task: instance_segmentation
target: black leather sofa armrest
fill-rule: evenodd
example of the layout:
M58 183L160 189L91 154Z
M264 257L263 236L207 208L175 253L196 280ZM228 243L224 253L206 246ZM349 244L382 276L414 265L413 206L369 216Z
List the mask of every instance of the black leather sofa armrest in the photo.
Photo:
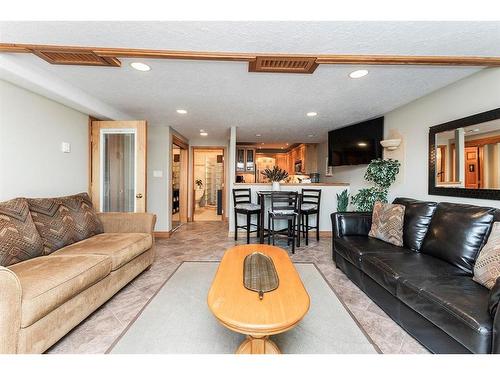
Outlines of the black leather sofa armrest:
M493 320L493 332L492 349L492 353L500 354L500 300L500 277L499 277L490 292L488 303L488 309L491 316Z
M337 212L331 214L332 226L332 234L334 238L339 238L344 236L357 235L362 235L367 236L371 228L372 220L372 212Z

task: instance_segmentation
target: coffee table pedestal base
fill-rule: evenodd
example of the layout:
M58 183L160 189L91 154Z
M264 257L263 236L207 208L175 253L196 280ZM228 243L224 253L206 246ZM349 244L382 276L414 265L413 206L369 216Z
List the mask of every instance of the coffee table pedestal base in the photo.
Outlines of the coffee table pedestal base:
M237 350L235 354L281 354L281 352L277 345L272 341L270 340L268 336L257 337L249 335L241 344Z

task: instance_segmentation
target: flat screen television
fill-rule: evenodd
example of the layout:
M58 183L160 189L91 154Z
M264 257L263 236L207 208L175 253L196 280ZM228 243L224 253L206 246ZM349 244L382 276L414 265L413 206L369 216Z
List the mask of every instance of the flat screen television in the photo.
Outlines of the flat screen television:
M378 158L382 158L382 147L379 142L383 140L384 124L384 117L380 117L356 124L333 130L328 133L328 165L333 166L368 164L372 160Z

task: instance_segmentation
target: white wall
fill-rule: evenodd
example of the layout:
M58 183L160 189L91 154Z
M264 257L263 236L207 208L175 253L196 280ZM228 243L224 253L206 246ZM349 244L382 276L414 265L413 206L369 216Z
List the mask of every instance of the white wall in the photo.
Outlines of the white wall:
M169 195L171 179L170 173L171 135L169 126L148 126L148 137L147 145L148 149L147 170L147 179L148 183L147 190L147 211L157 215L157 222L155 228L156 231L169 231L171 226L171 214L170 216L171 202L169 199ZM162 177L153 177L153 171L162 171Z
M390 199L399 196L409 197L426 200L457 202L496 207L500 208L500 201L484 200L428 195L428 127L500 107L500 68L489 68L472 75L390 112L385 115L385 137L395 134L400 134L405 144L401 152L402 170L395 184L390 191ZM364 186L363 176L366 166L344 167L334 169L334 177L326 179L351 183L351 190L354 194L360 187ZM322 149L324 154L326 145L324 143Z
M88 115L82 113L39 95L0 80L0 201L19 196L34 197L47 197L72 194L88 190ZM61 153L61 145L62 141L71 143L71 153Z

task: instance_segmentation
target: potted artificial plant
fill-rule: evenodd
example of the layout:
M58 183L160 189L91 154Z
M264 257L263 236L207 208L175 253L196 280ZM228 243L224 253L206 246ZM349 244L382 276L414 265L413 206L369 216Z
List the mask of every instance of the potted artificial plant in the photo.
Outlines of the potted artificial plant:
M267 168L263 171L260 173L263 175L270 181L272 182L272 191L276 191L280 190L280 186L279 183L288 177L288 173L284 170L278 167L279 166L275 166L271 169Z
M387 159L376 159L371 161L364 176L365 180L374 184L374 186L368 188L360 189L358 193L352 196L351 201L357 211L372 211L376 201L387 202L388 191L390 186L395 182L396 176L399 172L400 164L399 160Z

